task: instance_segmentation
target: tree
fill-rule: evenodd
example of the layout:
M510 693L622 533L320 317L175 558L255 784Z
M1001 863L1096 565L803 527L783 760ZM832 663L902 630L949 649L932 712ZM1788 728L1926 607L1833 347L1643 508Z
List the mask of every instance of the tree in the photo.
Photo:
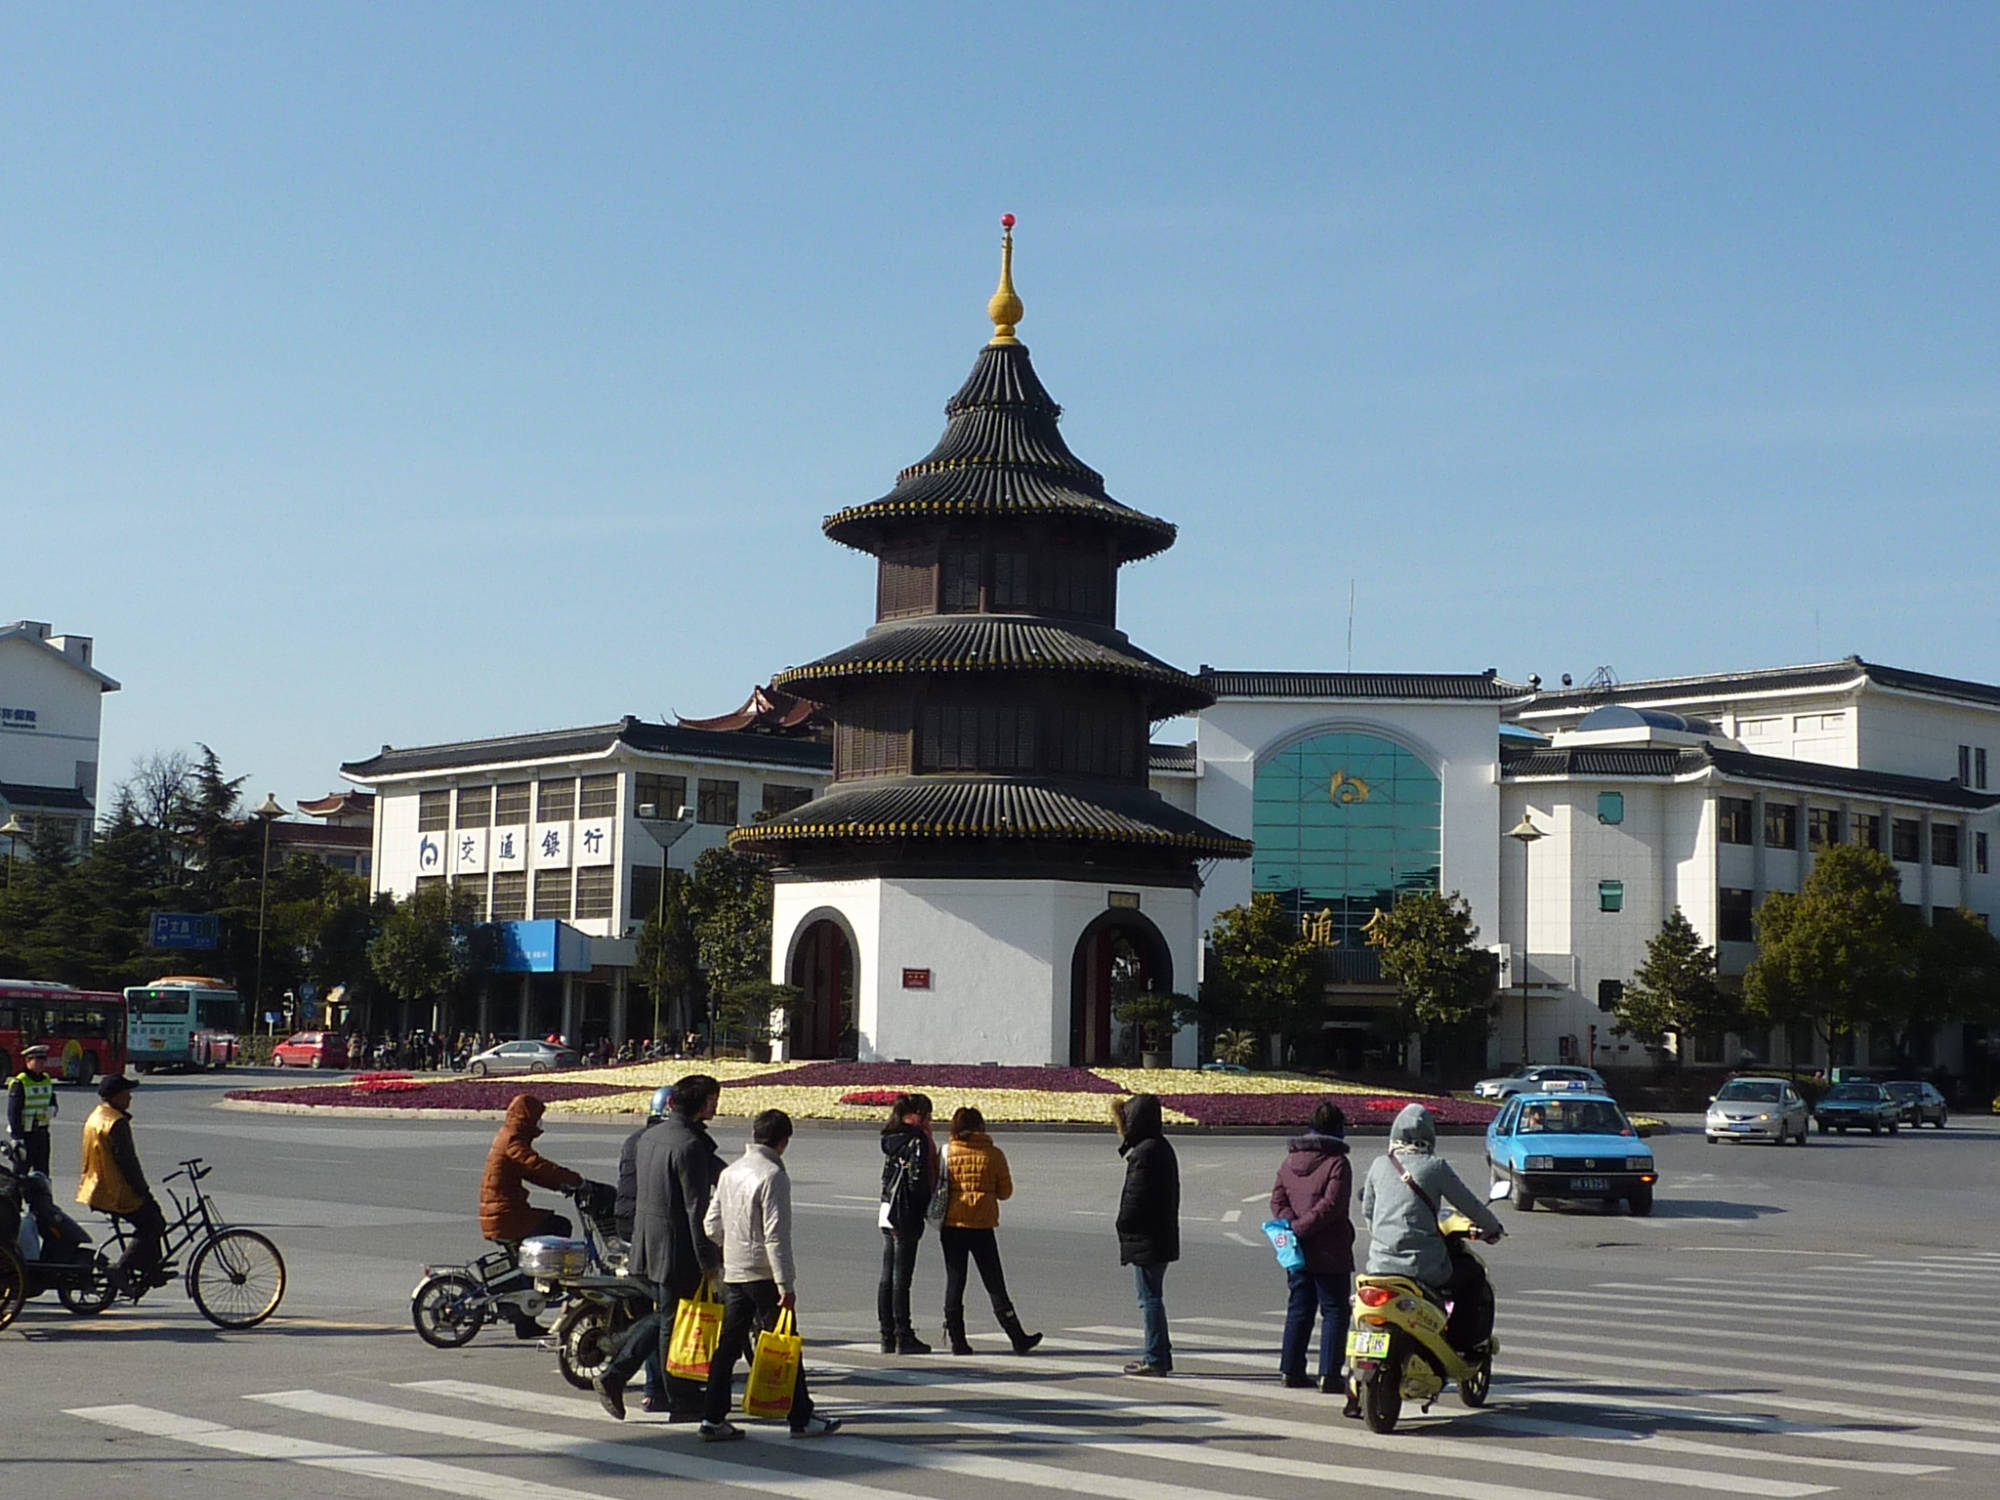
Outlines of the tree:
M695 861L687 895L698 962L710 996L719 996L741 984L769 979L772 936L772 886L765 861L721 847L702 853Z
M715 1012L717 1028L721 1037L739 1039L747 1048L753 1044L769 1045L771 1019L776 1010L791 1008L802 994L796 987L775 983L767 979L752 979L739 982L722 991L718 997Z
M1730 1008L1717 983L1717 961L1713 947L1705 945L1680 908L1676 906L1648 944L1646 956L1615 1006L1615 1033L1634 1037L1649 1048L1661 1049L1672 1036L1676 1059L1685 1055L1685 1040L1727 1024Z
M1981 919L1963 907L1936 913L1932 925L1922 930L1918 947L1916 975L1906 1002L1897 1015L1878 1017L1876 1024L1889 1026L1898 1058L1908 1064L1916 1037L1946 1021L1990 1022L2000 1011L2000 944Z
M700 959L688 876L681 871L667 870L659 909L647 914L637 944L635 971L653 996L653 1035L656 1040L663 1034L678 1039L690 1026L701 985ZM667 1019L662 1032L661 1003L667 1006Z
M1165 1050L1172 1045L1175 1033L1183 1026L1193 1023L1200 1015L1200 1005L1194 998L1184 994L1130 988L1118 998L1113 1008L1113 1016L1120 1024L1139 1031L1146 1050Z
M1404 1027L1427 1038L1424 1056L1444 1073L1478 1069L1484 1062L1486 1034L1497 978L1497 957L1475 945L1479 931L1472 921L1469 905L1459 892L1412 891L1403 893L1391 909L1377 913L1367 926L1367 942L1380 950L1382 971L1400 989Z
M380 931L366 946L370 967L392 996L406 1000L430 999L445 1006L472 988L493 966L497 954L492 951L493 929L475 924L472 894L466 886L440 884L422 886L384 915ZM440 1023L450 1029L449 1019Z
M1768 894L1754 918L1759 951L1744 975L1746 1008L1763 1020L1777 1024L1807 1021L1825 1043L1879 1019L1893 1025L1914 1000L1922 922L1903 906L1899 876L1889 858L1862 845L1842 844L1823 849L1798 892Z
M1282 1036L1302 1030L1323 990L1318 953L1272 892L1254 893L1249 903L1218 912L1210 931L1211 956L1202 990L1200 1010L1212 1022Z

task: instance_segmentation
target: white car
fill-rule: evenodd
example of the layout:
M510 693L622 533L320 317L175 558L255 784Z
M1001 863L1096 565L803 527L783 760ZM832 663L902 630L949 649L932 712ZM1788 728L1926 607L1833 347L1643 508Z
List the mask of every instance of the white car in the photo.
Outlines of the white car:
M1783 1146L1788 1140L1799 1146L1807 1143L1808 1108L1790 1080L1779 1077L1740 1077L1729 1080L1710 1101L1705 1117L1705 1138L1710 1145L1722 1140L1766 1140Z
M1528 1065L1503 1076L1481 1080L1472 1087L1475 1096L1483 1099L1504 1100L1523 1092L1583 1092L1609 1095L1610 1091L1601 1075L1591 1068L1575 1065Z

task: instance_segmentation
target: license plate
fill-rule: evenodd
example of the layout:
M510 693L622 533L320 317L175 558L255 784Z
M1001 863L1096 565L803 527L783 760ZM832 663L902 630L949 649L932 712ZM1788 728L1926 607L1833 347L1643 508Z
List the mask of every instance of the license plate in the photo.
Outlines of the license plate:
M155 1049L162 1049L166 1046L163 1038L151 1038L148 1043L149 1047Z
M1575 1191L1606 1191L1609 1187L1609 1179L1602 1177L1576 1177L1571 1179L1571 1188Z
M1387 1330L1352 1329L1348 1336L1346 1352L1350 1358L1385 1358L1389 1351L1390 1336Z

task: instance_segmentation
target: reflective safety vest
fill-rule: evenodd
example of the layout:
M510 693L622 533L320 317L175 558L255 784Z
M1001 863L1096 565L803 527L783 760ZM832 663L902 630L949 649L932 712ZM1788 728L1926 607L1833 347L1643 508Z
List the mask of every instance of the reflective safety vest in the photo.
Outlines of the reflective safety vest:
M46 1074L35 1074L23 1070L13 1081L23 1089L22 1122L24 1130L46 1128L55 1112L56 1094L54 1079Z

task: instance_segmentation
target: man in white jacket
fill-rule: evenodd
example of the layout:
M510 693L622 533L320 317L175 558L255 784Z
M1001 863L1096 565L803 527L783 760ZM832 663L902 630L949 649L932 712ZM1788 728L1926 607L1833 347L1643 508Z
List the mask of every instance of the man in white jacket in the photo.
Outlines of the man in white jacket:
M722 1247L723 1324L711 1362L700 1434L704 1442L742 1439L744 1431L728 1420L734 1367L749 1349L753 1331L772 1327L781 1311L796 1307L789 1180L782 1159L794 1131L787 1113L770 1108L753 1120L752 1139L741 1158L722 1172L703 1223L707 1236ZM839 1428L839 1419L817 1416L813 1410L800 1364L788 1417L792 1437L817 1437Z

